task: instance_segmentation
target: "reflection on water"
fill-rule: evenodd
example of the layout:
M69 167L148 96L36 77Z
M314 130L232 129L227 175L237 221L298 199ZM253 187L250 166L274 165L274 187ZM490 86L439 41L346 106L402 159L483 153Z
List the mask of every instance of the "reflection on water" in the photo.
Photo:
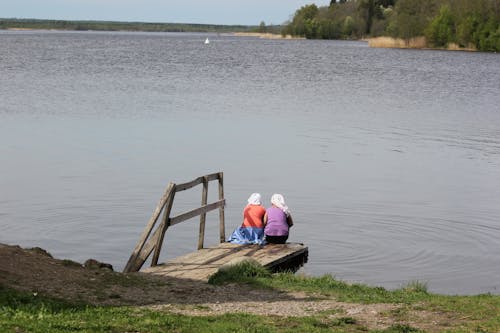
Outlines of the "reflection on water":
M212 35L210 45L203 45L206 36L186 33L0 32L0 70L4 84L0 85L0 189L0 242L44 247L57 257L83 261L92 256L122 268L168 182L185 182L203 174L224 170L225 180L227 234L241 222L241 211L249 194L259 190L267 202L274 192L284 193L296 221L290 240L307 244L310 250L309 263L302 269L310 274L332 273L339 278L396 288L412 280L425 281L431 291L466 294L484 292L499 293L500 259L499 187L500 181L500 70L498 55L478 53L371 49L361 42L265 40ZM197 219L171 228L167 234L163 260L196 249ZM209 214L206 245L218 240L217 213ZM181 211L200 200L201 192L181 199L175 209Z

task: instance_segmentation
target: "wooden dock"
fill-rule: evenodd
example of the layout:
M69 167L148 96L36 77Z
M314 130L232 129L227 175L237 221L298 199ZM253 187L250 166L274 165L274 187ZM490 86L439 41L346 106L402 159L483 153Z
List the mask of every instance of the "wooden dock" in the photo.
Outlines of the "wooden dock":
M217 246L205 248L199 250L171 260L159 265L143 269L142 272L158 275L172 277L206 281L213 274L223 265L233 262L239 258L252 258L265 267L272 271L289 270L295 271L307 261L308 253L308 248L302 244L297 243L257 245L243 245L228 243L222 243Z
M272 271L287 270L295 271L307 261L308 255L308 248L302 244L297 243L257 245L243 245L227 243L225 235L225 223L224 212L225 202L223 186L223 173L220 172L199 177L189 182L180 184L170 183L160 200L130 257L124 269L124 273L135 272L139 271L152 253L151 266L142 272L173 277L197 280L206 280L222 266L239 258L251 258ZM172 226L191 219L200 216L199 224L198 251L173 259L163 264L158 263L165 234ZM170 216L176 193L190 189L202 184L201 206L175 216ZM206 214L214 210L219 210L219 245L210 247L204 247ZM218 181L218 197L216 201L208 204L208 184L212 181ZM155 229L158 220L162 221Z

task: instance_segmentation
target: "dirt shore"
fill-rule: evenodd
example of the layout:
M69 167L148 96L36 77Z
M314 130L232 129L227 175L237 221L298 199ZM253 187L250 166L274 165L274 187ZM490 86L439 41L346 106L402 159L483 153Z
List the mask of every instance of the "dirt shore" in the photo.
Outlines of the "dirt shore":
M292 293L275 290L254 289L249 286L232 284L221 286L213 286L204 282L154 276L143 273L118 273L106 268L90 268L72 261L56 259L41 248L26 249L16 246L0 244L0 285L23 291L72 301L89 303L94 305L143 306L160 311L199 316L240 312L264 315L287 316L310 316L327 311L332 313L332 317L350 316L370 329L383 329L399 322L389 313L396 313L403 305L391 304L360 304L339 302L332 298L302 293ZM411 315L416 320L406 324L432 332L443 323L450 322L448 317L420 311Z

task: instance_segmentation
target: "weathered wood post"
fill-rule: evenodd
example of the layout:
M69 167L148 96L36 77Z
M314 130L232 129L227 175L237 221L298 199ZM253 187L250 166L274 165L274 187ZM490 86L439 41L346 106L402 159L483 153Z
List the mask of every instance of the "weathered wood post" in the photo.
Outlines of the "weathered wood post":
M139 265L140 255L143 250L147 240L162 211L172 192L175 188L175 184L170 183L167 188L164 194L160 200L154 212L142 234L127 263L124 269L124 272L136 271L135 267L141 267L145 260Z
M219 225L220 233L220 243L221 243L225 242L226 238L225 237L225 225L224 210L224 206L219 207L219 213L220 227ZM219 181L219 186L218 190L219 194L219 200L223 200L224 199L223 180L223 173L219 171L219 177L218 175Z
M158 239L155 246L155 249L151 263L151 266L155 266L157 265L162 246L164 237L166 231L170 225L170 220L169 218L175 195L176 191L175 183L172 188L164 209L162 221L158 228L159 230L159 234Z
M205 212L200 215L199 235L198 244L198 250L203 248L204 244L205 227L206 219L206 212ZM203 178L203 187L202 194L201 207L206 206L207 202L208 192L208 179L205 175Z

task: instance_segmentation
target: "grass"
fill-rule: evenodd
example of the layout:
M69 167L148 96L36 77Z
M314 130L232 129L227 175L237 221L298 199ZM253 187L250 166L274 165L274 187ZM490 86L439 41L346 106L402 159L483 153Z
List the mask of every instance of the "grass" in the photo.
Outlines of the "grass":
M427 283L416 280L415 281L411 281L405 286L401 289L407 292L426 293L428 293L428 288Z
M249 261L245 261L238 264L232 265L224 269L221 269L214 274L209 278L208 283L215 285L219 285L233 282L254 284L256 282L255 278L267 278L271 277L271 273L261 265L255 262Z
M134 307L96 307L83 304L73 304L65 301L47 298L27 293L23 293L0 287L0 332L55 332L161 332L305 332L365 332L365 328L350 317L329 319L322 317L289 318L260 316L244 314L229 314L217 316L206 316L200 317L179 315L166 312Z
M429 297L426 288L421 287L417 289L413 287L404 287L394 291L390 291L380 287L373 287L362 284L351 284L337 280L330 275L326 275L319 277L309 277L284 273L274 275L272 278L258 278L254 285L259 285L265 287L295 291L304 291L328 297L334 297L339 301L353 303L371 304L376 303L400 303L409 304L424 300Z
M399 289L390 291L380 287L372 287L361 284L351 284L334 279L330 274L319 277L308 277L289 274L278 274L270 278L258 278L258 284L264 287L293 291L304 291L327 297L333 297L337 300L342 302L367 304L382 303L388 303L401 305L396 312L391 314L395 319L403 321L412 319L415 313L422 312L438 315L442 318L448 318L450 326L459 323L462 328L457 330L450 329L450 332L500 332L500 296L496 295L486 294L471 296L451 296L428 293L426 283L414 281ZM393 327L398 332L415 332L403 327Z
M0 332L185 332L352 332L397 333L426 332L411 325L418 321L419 316L426 316L424 320L429 323L440 320L440 332L466 332L487 333L500 332L500 296L489 295L463 296L448 296L429 293L425 283L414 281L397 290L389 291L383 288L342 282L329 275L318 277L308 277L284 273L271 275L268 271L257 265L250 263L242 263L217 274L211 278L211 283L217 284L234 283L243 283L252 285L256 288L267 288L310 293L318 298L333 298L341 302L361 304L389 303L398 305L385 313L395 324L383 330L371 330L358 320L339 310L318 312L309 317L293 317L261 316L246 314L229 314L214 316L189 316L176 314L166 311L135 307L98 307L44 297L40 295L20 292L0 286ZM141 280L123 281L117 277L119 283L141 284Z

